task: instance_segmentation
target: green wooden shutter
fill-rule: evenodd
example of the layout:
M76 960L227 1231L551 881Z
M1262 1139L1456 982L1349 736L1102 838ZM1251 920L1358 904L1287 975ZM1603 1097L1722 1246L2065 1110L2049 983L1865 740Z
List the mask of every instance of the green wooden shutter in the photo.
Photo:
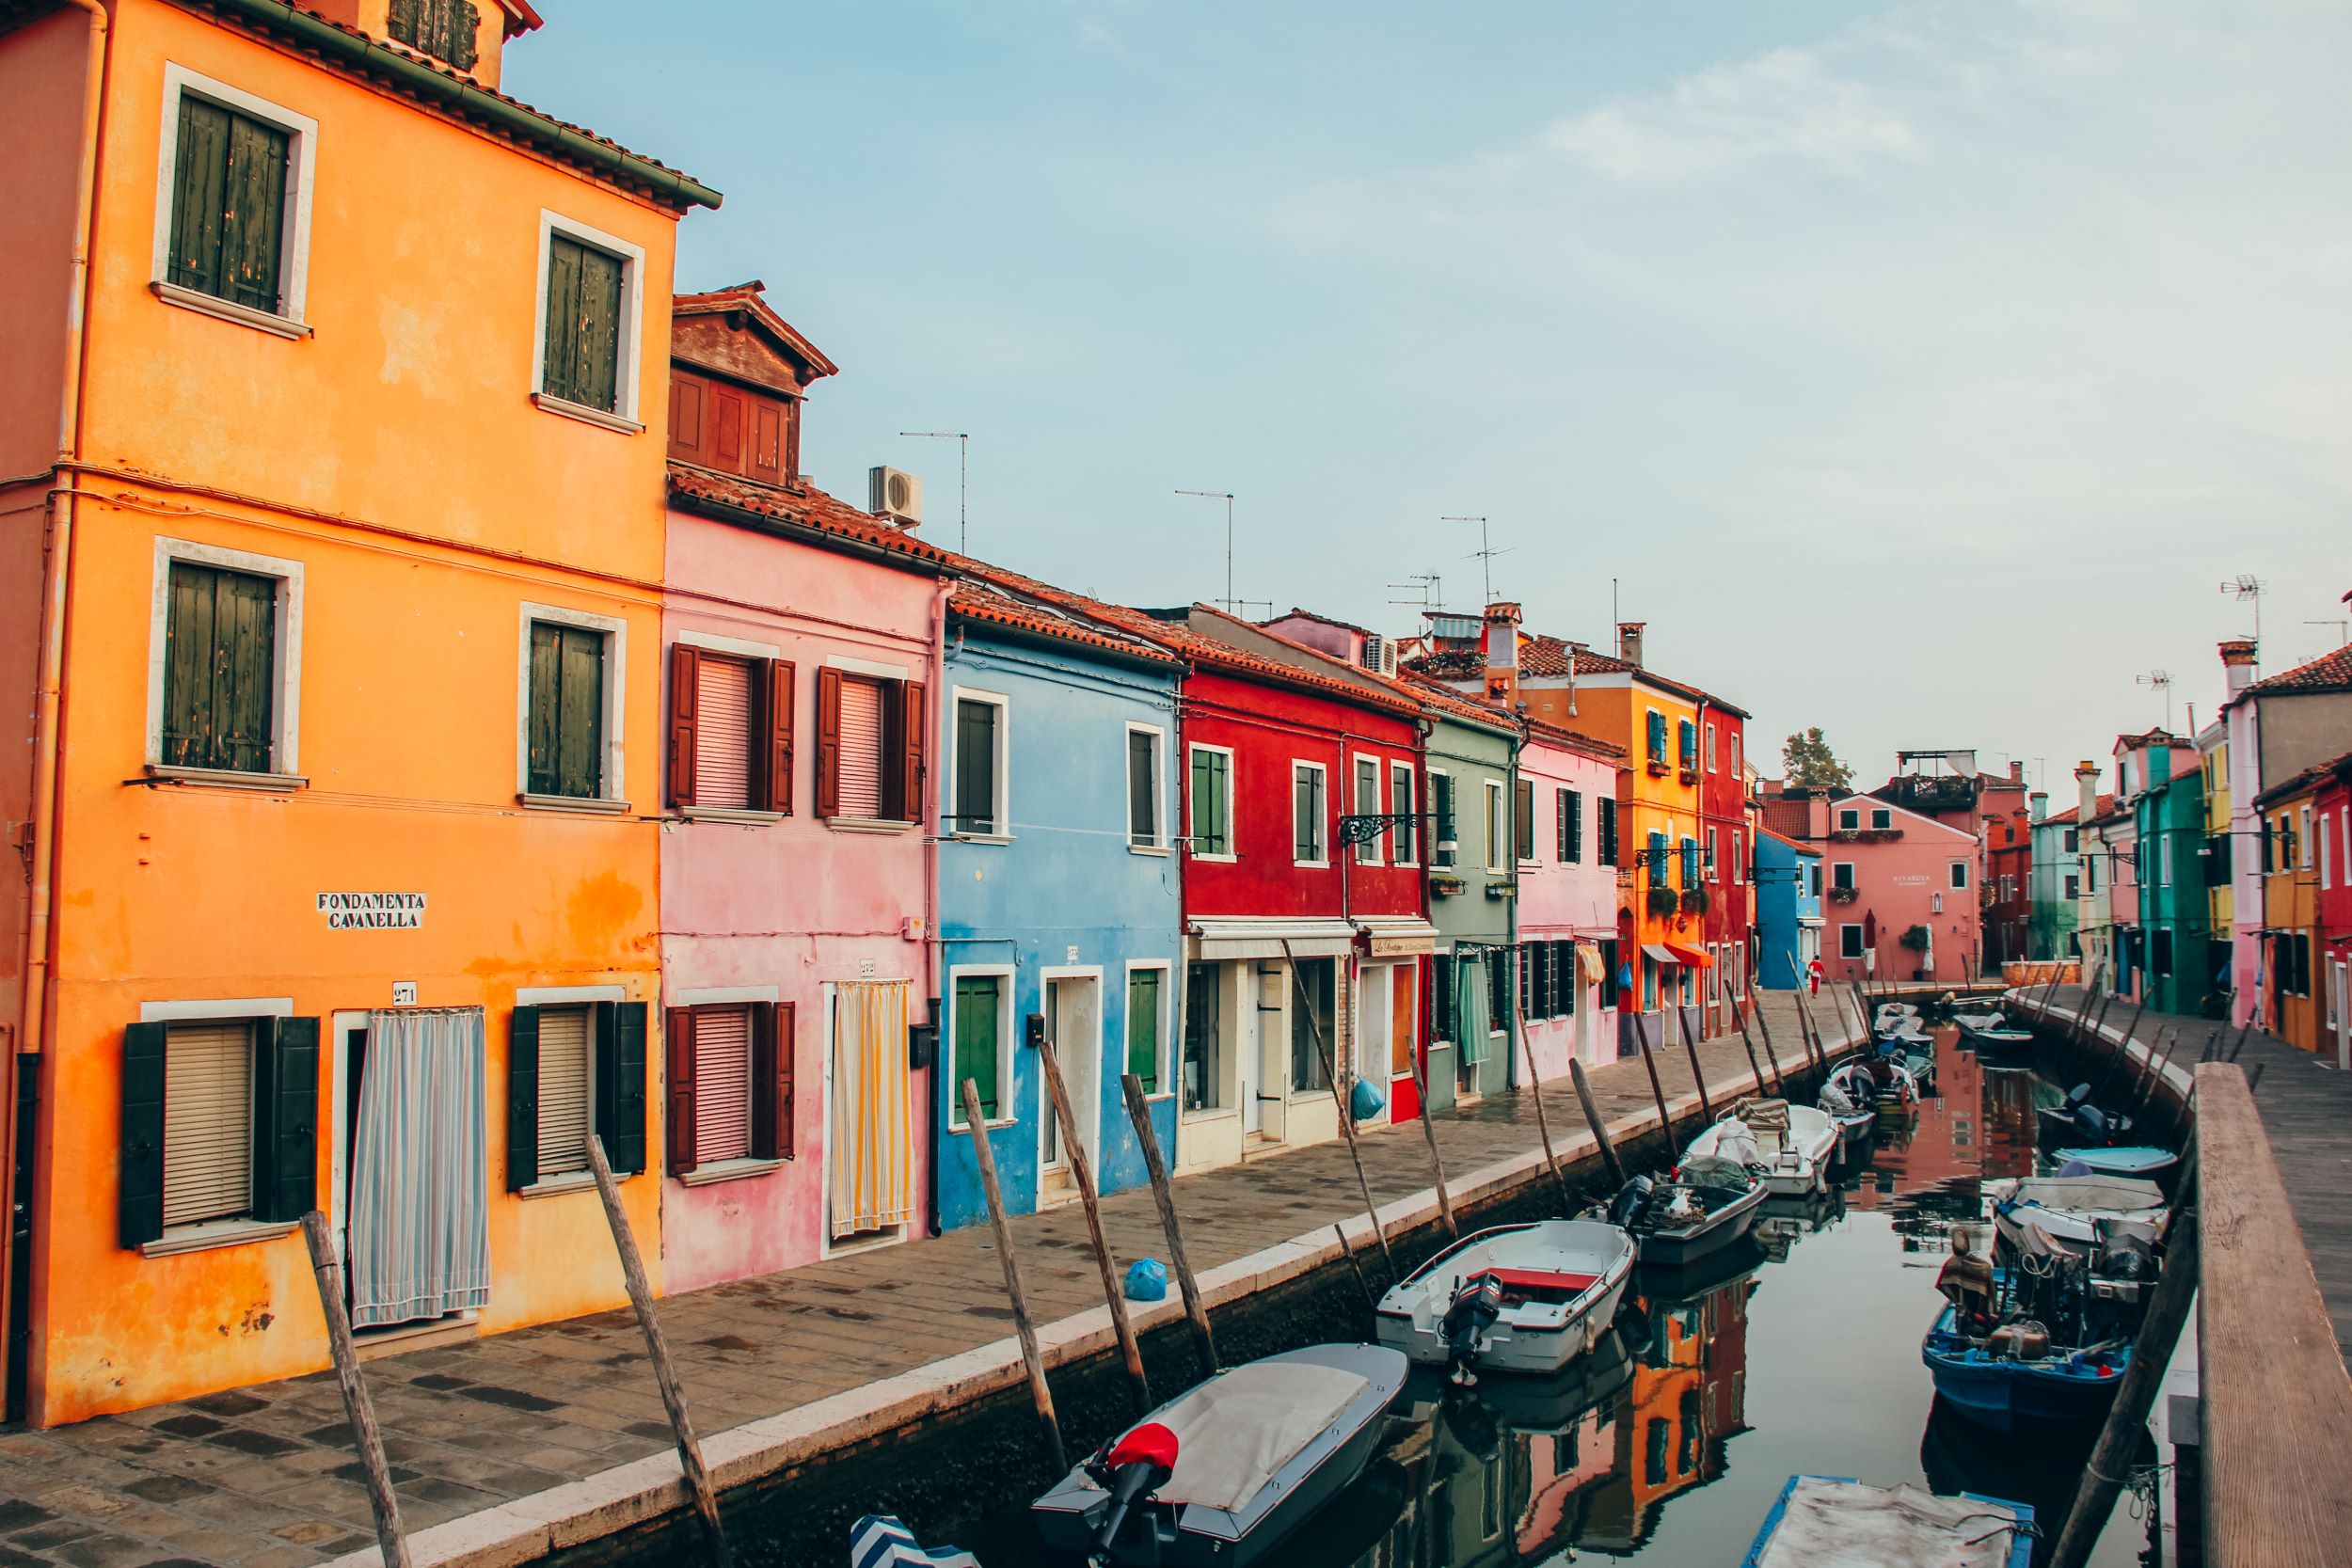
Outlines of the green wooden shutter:
M599 630L534 621L531 627L530 711L527 718L528 793L590 800L601 795L604 636Z
M1159 1092L1161 996L1162 972L1157 970L1139 970L1129 973L1127 1027L1127 1071L1139 1078L1146 1093Z
M261 1020L256 1085L254 1211L257 1218L295 1222L318 1204L316 1173L319 1079L319 1022L315 1017Z
M954 1016L953 1083L950 1086L952 1115L961 1116L961 1084L968 1079L976 1084L984 1119L993 1120L999 1116L999 1058L1001 984L995 977L959 977L955 983Z
M166 277L168 283L211 294L221 295L221 225L230 115L223 107L185 93L181 96L175 159L173 205Z
M165 1023L135 1023L125 1028L119 1169L119 1240L121 1246L132 1249L161 1237L164 1227Z
M273 578L175 561L171 566L167 588L165 693L162 720L162 761L167 765L265 773L273 768L277 582Z
M616 1177L635 1174L645 1169L647 1084L647 1005L642 1002L604 1003L596 1005L596 1129L604 1145L609 1164Z
M222 296L233 303L275 314L281 310L280 267L287 157L290 139L284 132L242 116L231 116L224 186L227 203L223 217Z
M543 388L551 396L610 412L617 409L617 377L624 262L565 235L552 234L549 248Z
M506 1188L517 1192L535 1183L538 1178L538 1150L537 1147L540 1007L516 1006L511 1014L506 1081L507 1092Z

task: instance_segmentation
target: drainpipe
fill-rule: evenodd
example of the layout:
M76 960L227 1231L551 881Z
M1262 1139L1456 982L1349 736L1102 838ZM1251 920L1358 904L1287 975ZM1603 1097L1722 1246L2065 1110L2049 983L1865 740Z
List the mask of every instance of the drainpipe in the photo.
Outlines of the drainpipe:
M926 1101L936 1117L946 1043L940 1038L941 1013L940 995L942 941L939 927L939 847L935 836L923 833L918 823L918 843L924 843L924 912L923 972L926 998L933 1037L931 1070L934 1091ZM954 580L944 574L936 580L930 615L928 657L934 737L941 742L926 749L934 761L943 754L950 722L945 668L946 613ZM930 1127L926 1162L926 1230L931 1237L940 1235L939 1174L942 1127ZM945 780L933 784L933 801L944 800ZM974 1128L973 1137L985 1137L985 1129Z
M78 459L87 347L86 331L95 219L95 196L112 41L110 15L98 0L66 0L90 19L66 321L65 372L44 556L31 804L28 913L23 970L24 980L16 1052L30 1054L43 1052L51 958L61 696L73 536L75 490L65 470ZM7 1083L0 1085L0 1184L13 1168L15 1139L33 1131L14 1126L16 1064L11 1056ZM0 1245L0 1304L24 1284L8 1278L12 1249Z

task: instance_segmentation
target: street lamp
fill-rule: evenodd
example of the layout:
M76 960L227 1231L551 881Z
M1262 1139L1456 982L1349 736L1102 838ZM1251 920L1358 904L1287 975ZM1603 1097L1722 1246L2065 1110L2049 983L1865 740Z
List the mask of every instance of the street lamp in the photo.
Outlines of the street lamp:
M967 554L967 524L968 433L935 431L931 432L900 432L902 437L916 438L953 438L959 441L959 554Z

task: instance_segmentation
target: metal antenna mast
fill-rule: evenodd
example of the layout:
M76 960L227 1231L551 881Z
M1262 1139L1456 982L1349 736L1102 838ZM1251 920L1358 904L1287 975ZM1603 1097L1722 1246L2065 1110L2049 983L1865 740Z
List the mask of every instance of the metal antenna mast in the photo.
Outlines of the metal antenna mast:
M937 431L926 432L901 431L901 436L912 438L953 438L959 441L959 554L968 554L968 433Z
M2250 574L2241 574L2233 580L2224 581L2219 584L2219 592L2233 596L2241 602L2251 602L2253 609L2253 638L2257 645L2256 667L2259 671L2260 657L2260 603L2267 589L2266 583Z
M2136 683L2163 692L2166 709L2165 730L2169 734L2171 728L2172 702L2171 690L2175 679L2166 671L2160 668L2146 674L2136 677Z
M1481 531L1481 548L1472 555L1482 562L1482 578L1485 596L1481 607L1493 602L1491 577L1491 561L1493 557L1509 550L1499 551L1490 547L1488 540L1488 517L1482 515L1442 515L1440 520L1478 524Z
M1229 614L1239 616L1239 602L1235 596L1233 576L1233 493L1186 489L1178 489L1174 493L1182 496L1223 499L1226 508L1226 591L1224 598L1218 602Z
M1394 598L1389 601L1392 606L1420 609L1424 614L1442 609L1441 578L1437 574L1408 574L1405 582L1387 585L1392 593L1412 594L1409 598Z

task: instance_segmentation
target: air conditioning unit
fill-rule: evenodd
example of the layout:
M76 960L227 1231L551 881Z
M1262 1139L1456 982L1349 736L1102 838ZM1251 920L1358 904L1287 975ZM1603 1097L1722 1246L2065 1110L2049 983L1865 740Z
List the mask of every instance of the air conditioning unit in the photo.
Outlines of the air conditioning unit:
M908 529L918 527L922 519L922 482L918 477L894 467L878 466L869 469L869 513Z
M1397 644L1378 634L1367 634L1362 659L1364 667L1387 676L1395 676L1398 666Z

